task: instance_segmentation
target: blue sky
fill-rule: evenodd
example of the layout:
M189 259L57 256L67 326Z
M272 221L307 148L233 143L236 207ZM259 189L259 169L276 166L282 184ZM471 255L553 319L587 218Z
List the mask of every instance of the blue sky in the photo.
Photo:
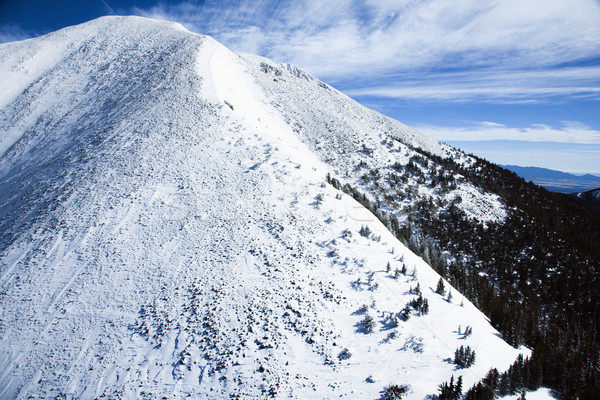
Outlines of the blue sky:
M363 104L395 118L435 138L498 163L543 167L571 172L600 174L600 1L593 0L344 0L327 2L320 0L277 1L271 0L241 1L138 1L116 0L62 1L0 0L0 42L23 39L109 14L131 14L180 22L191 31L210 35L234 50L262 55L278 61L293 63L344 92Z

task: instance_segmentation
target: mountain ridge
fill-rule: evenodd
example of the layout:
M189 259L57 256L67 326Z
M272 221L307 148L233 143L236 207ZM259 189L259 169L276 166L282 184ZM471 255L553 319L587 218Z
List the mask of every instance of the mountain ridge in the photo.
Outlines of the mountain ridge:
M150 398L279 397L310 398L380 396L388 385L406 385L408 398L423 398L436 392L441 382L462 374L466 388L480 380L491 367L504 371L519 354L530 355L530 349L510 347L477 308L446 282L446 290L436 292L440 276L430 265L437 255L426 252L429 265L392 234L385 220L364 205L384 203L374 179L389 171L389 183L405 181L406 186L389 197L406 213L393 218L407 227L420 211L411 198L427 198L483 224L501 223L509 211L501 198L461 179L448 185L450 174L438 168L434 171L443 188L424 183L430 167L416 147L439 157L453 157L458 166L476 166L476 160L364 107L294 67L247 55L235 55L212 39L187 32L178 25L130 17L108 17L31 40L1 46L2 88L11 87L0 110L2 153L0 160L0 289L0 356L2 397ZM455 350L469 343L478 352L474 365L462 369L454 362ZM60 57L43 61L49 45ZM343 180L344 190L325 176ZM413 235L410 246L422 246Z

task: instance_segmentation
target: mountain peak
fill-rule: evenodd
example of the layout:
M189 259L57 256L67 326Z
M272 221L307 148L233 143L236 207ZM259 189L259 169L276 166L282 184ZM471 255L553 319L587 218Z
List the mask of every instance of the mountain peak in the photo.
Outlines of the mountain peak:
M147 29L153 31L157 28L166 31L178 31L193 34L182 25L176 22L149 18L131 15L127 16L117 15L112 15L108 16L104 16L76 25L65 28L49 34L56 35L69 34L73 32L84 32L90 35L97 35L101 34L112 35L118 35L125 39L124 33L130 33Z
M364 205L378 202L379 194L362 196L360 203L346 193L370 188L370 177L389 176L390 184L404 180L412 196L435 199L485 223L503 221L507 209L499 197L461 181L452 193L419 183L429 162L421 155L452 156L462 166L474 160L374 111L365 108L296 67L246 55L237 55L208 37L189 33L178 25L135 17L106 17L31 40L0 46L1 88L0 130L0 288L0 355L0 397L119 397L142 398L198 396L211 397L376 397L389 384L407 385L411 398L423 398L456 373L455 350L467 343L477 348L477 360L463 380L469 386L493 367L504 370L524 349L518 350L504 342L483 314L448 285L443 296L435 290L441 276L404 244ZM329 173L345 181L344 191L330 179ZM459 327L472 327L470 339ZM402 190L391 199L402 203Z

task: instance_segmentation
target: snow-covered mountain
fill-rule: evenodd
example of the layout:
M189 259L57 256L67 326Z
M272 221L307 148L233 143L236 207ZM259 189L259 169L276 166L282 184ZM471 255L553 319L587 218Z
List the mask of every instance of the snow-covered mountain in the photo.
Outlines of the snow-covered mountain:
M419 150L469 166L473 160L357 103L299 69L252 55L236 55L209 37L193 34L176 24L133 17L106 17L30 40L0 45L0 398L180 398L378 398L389 384L408 386L406 398L421 399L438 392L438 384L462 376L465 390L483 377L492 366L504 371L525 348L518 350L506 344L480 311L446 283L445 295L436 294L439 275L395 237L367 208L332 184L328 176L366 193L365 201L377 202L382 193L392 193L394 168L410 167L403 187L446 205L456 207L485 224L505 219L506 207L500 198L461 180L451 192L420 183ZM477 353L474 365L464 369L452 362L458 347L467 345ZM410 220L412 201L395 195L396 208L388 210L401 223ZM380 184L364 176L374 172L392 179Z

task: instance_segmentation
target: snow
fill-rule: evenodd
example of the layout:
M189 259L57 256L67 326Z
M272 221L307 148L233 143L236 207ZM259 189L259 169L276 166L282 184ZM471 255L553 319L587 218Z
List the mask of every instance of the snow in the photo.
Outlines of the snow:
M525 396L526 400L544 400L553 399L557 398L553 395L552 391L546 388L541 388L534 392L530 391L526 391ZM522 396L519 394L517 395L509 395L501 398L504 400L517 400Z
M403 124L364 107L327 85L321 82L295 67L285 64L274 63L266 58L244 54L239 54L249 65L249 72L260 85L272 105L292 128L296 136L302 139L314 154L318 154L322 160L331 166L332 175L338 178L344 183L350 183L355 187L363 187L365 193L369 191L368 185L364 185L360 179L364 171L356 168L360 161L367 161L368 168L379 168L384 176L391 171L390 166L395 162L405 165L412 156L420 154L414 149L421 149L438 156L453 158L458 165L470 166L474 160L460 151L435 141ZM506 207L497 195L482 192L467 182L459 182L458 188L449 195L440 197L453 198L458 194L464 199L457 206L469 216L483 222L500 222L506 218ZM411 183L418 187L418 194L424 196L440 196L414 180ZM388 139L399 142L399 150L394 153L381 144ZM363 145L372 150L370 157L365 157ZM293 93L303 93L297 97Z
M452 155L454 151L394 121L366 109L298 69L253 56L236 55L209 37L189 33L179 25L133 17L106 17L36 39L0 46L2 101L0 120L0 267L0 398L55 397L62 394L70 398L251 398L377 398L389 383L409 385L408 399L420 399L437 392L437 384L462 374L467 388L493 367L504 371L522 351L505 344L484 315L452 288L453 302L433 293L439 277L423 260L407 250L367 209L324 182L327 172L351 178L363 143L374 149L372 163L394 161L380 140L392 136L436 154ZM430 304L430 314L412 317L391 329L385 316L399 311L415 296L408 293L418 283ZM461 195L466 208L491 210L480 218L501 218L502 205L492 196L462 189ZM470 369L460 370L451 362L455 349L465 343L476 350L477 361ZM363 333L356 326L364 316L358 311L364 303L375 322L374 333ZM393 269L405 263L410 274L396 279L384 270L388 261ZM471 326L474 334L465 339L456 329ZM358 233L365 224L373 231L368 239ZM338 356L346 347L352 355L345 361ZM263 62L273 67L272 74L261 71Z

